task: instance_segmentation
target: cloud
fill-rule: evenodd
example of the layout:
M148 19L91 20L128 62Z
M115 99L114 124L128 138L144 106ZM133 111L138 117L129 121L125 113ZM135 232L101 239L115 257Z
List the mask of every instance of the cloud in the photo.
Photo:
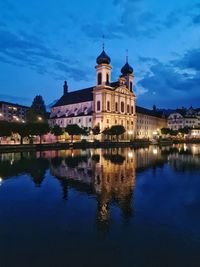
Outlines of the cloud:
M61 71L64 74L60 76L58 76L58 79L66 79L66 76L73 78L74 80L87 81L88 81L88 73L90 73L86 70L84 71L80 69L65 63L59 62L55 62L55 66L57 70Z
M76 66L74 66L70 59L66 59L62 56L48 47L40 40L35 36L22 31L19 33L14 33L5 29L0 29L0 61L6 63L14 65L28 67L36 71L40 74L48 74L52 75L56 78L61 77L60 74L61 73L69 74L73 79L80 80L87 80L85 71L80 71L78 62L76 60Z
M16 96L12 96L4 94L0 94L0 98L3 102L4 101L15 103L18 103L26 105L29 105L30 104L32 100L29 98Z
M200 79L200 51L195 49L187 51L183 57L171 62L166 63L162 63L153 59L151 62L151 66L149 70L137 84L136 88L140 88L140 93L138 97L138 101L144 103L149 103L149 107L155 104L164 107L177 107L177 104L188 106L192 104L196 105L198 108L200 101L199 89ZM187 69L192 69L196 72L191 72ZM142 88L145 91L141 91Z
M200 48L196 49L192 49L188 51L184 54L182 58L178 59L179 60L172 61L172 63L180 68L185 69L189 69L197 71L200 71Z

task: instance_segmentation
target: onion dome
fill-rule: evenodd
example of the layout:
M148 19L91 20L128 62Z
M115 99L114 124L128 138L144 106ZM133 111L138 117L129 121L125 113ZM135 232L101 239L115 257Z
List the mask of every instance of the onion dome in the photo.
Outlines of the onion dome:
M96 61L98 65L103 64L110 64L111 60L109 56L108 56L104 50L104 48L102 52L97 58Z
M125 76L129 74L132 74L133 73L133 69L129 64L127 61L126 64L122 67L121 72L123 76Z

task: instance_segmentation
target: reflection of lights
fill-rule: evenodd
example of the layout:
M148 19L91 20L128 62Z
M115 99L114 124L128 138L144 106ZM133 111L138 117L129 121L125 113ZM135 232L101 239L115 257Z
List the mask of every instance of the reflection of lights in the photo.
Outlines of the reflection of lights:
M153 154L156 155L158 154L158 151L155 147L153 150Z
M0 186L2 184L3 180L2 176L1 178L0 176Z
M128 156L129 158L133 158L133 152L128 152Z

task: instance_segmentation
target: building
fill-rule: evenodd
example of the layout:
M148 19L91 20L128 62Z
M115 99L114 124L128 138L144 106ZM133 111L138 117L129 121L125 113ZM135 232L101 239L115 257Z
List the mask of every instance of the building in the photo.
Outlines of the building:
M160 134L160 129L168 127L167 126L167 121L166 117L163 112L157 111L155 107L154 108L153 110L150 110L142 107L136 106L137 121L136 126L136 138L142 139L141 138L147 139L148 138L152 139L158 137Z
M111 81L111 72L112 68L110 64L111 60L104 50L104 47L102 53L96 58L96 85L91 87L72 92L68 92L68 86L65 80L62 96L52 108L49 122L51 126L56 125L60 125L61 127L65 127L69 124L77 124L80 126L92 128L98 125L101 131L113 125L123 125L127 132L120 138L125 139L132 139L135 132L136 124L136 98L133 91L134 83L134 79L133 68L129 65L127 57L125 65L122 68L118 81L114 82ZM103 133L99 138L103 139Z
M29 107L21 105L8 102L2 101L0 101L0 120L13 121L25 122L26 120L26 114L29 108Z
M63 93L62 97L52 106L49 122L51 126L58 125L64 128L69 124L78 124L79 126L91 128L99 126L101 132L105 129L113 125L123 125L127 132L120 138L123 140L130 140L134 138L152 138L159 134L160 128L167 127L166 117L162 113L155 110L152 111L144 108L138 107L136 109L136 97L133 91L134 85L134 77L133 68L129 65L127 56L125 65L121 68L121 74L116 82L112 82L111 73L112 68L110 64L111 60L104 50L104 47L102 53L96 58L96 85L91 87L71 92L68 91L68 86L66 81L64 82ZM103 134L97 138L101 140L104 138Z
M193 109L191 106L189 109L181 108L183 109L178 109L174 112L169 115L167 123L169 128L173 130L177 130L181 128L186 128L184 127L193 128L200 127L200 113L199 109Z

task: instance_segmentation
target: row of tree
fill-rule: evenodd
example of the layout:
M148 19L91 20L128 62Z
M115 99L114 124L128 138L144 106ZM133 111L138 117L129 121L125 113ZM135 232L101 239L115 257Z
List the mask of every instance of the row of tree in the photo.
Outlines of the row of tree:
M176 135L181 134L183 136L189 134L189 132L190 128L188 127L183 127L185 128L181 128L177 130L173 130L169 128L162 128L161 130L161 134L163 135L178 136Z
M31 142L32 141L34 136L39 136L40 138L40 142L41 144L42 136L48 133L51 133L58 137L62 135L66 132L67 133L71 136L71 141L73 141L75 135L80 136L97 135L101 133L100 130L99 126L96 126L92 129L85 127L80 127L80 126L76 124L71 124L66 126L68 127L64 128L59 127L61 126L55 125L54 127L50 128L47 122L29 122L25 123L15 122L0 121L0 137L10 137L14 134L18 134L20 137L20 143L23 144L23 142L24 138L28 138ZM111 138L115 135L117 140L119 139L119 135L125 133L125 129L123 126L119 125L115 125L111 127L106 129L105 129L102 133L107 136L111 136Z

